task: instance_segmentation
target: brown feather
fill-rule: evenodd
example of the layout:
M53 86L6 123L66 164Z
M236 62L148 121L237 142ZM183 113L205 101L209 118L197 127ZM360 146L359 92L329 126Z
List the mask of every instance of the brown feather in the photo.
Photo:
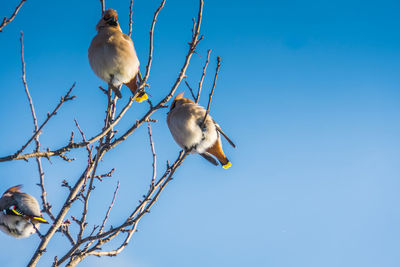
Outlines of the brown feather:
M137 90L137 75L127 83L124 84L131 90L131 91L134 96Z
M222 149L221 143L220 140L221 139L217 139L213 146L207 149L207 152L213 155L219 160L222 165L226 165L229 162Z
M21 191L20 191L22 187L22 185L18 185L14 186L10 188L6 191L6 193L8 192L17 193L21 193Z

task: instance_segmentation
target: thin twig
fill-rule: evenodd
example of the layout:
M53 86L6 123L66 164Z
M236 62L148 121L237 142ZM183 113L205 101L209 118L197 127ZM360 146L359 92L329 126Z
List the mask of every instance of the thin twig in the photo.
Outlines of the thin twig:
M75 82L68 91L64 97L61 97L60 101L53 111L49 114L48 114L46 119L45 120L39 127L32 136L17 152L10 156L0 158L0 162L3 161L7 161L15 159L17 159L19 156L24 150L40 133L43 128L53 116L57 114L57 112L62 105L66 102L74 99L76 97L74 96L70 96L70 94L75 86ZM31 156L35 158L35 155ZM39 154L41 153L37 152L35 152Z
M201 93L203 82L206 74L206 70L208 65L211 51L211 49L209 49L208 52L206 62L203 68L203 70L201 78L199 84L197 96L195 99L195 103L198 103L199 101L199 100Z
M108 208L108 209L104 218L101 226L98 232L98 234L101 234L109 217L110 212L115 202L116 196L118 192L120 184L120 183L118 180L116 188L113 195L112 201Z
M76 119L74 119L75 124L77 128L81 135L83 143L87 143L86 138L84 133L81 129ZM91 157L92 151L90 147L89 148L89 144L86 145L86 150L88 151L89 157L89 161L91 161Z
M36 266L39 259L43 254L50 240L54 234L61 225L65 216L66 215L80 190L84 182L87 175L93 171L95 165L91 165L86 168L81 176L76 183L71 189L69 194L62 208L58 214L53 224L48 231L44 236L36 250L29 263L28 266ZM100 160L104 155L105 151L100 151L100 155L98 156Z
M34 132L36 132L38 131L38 127L37 120L33 103L32 99L29 92L26 80L25 69L24 52L23 37L23 33L21 30L20 35L21 52L22 72L22 79L25 91L26 94L28 99L31 112L33 118L34 128L35 128ZM37 137L36 135L35 138Z
M60 156L69 151L73 149L84 147L89 144L91 144L97 141L109 133L113 128L121 119L128 109L130 108L134 101L134 97L130 97L129 101L121 111L113 122L113 123L104 129L98 134L85 142L74 143L70 140L69 144L58 149L52 151L32 153L23 154L19 155L18 153L0 158L0 162L13 161L11 160L28 159L34 157L44 157L48 158L54 156Z
M132 23L133 7L133 0L130 0L129 16L129 29L128 36L131 37L132 31Z
M80 240L80 243L90 242L96 240L100 240L94 246L93 248L88 250L89 254L101 256L102 255L114 256L120 252L127 244L125 241L119 248L114 251L97 254L95 252L98 248L99 245L106 243L113 239L120 232L127 227L135 224L135 230L137 225L137 224L144 215L149 212L150 208L154 205L162 191L164 190L166 186L172 179L172 177L175 172L189 153L187 152L181 151L175 162L170 166L167 169L154 187L150 189L139 206L137 206L130 216L125 221L125 222L118 226L95 236L89 236ZM71 257L76 251L80 245L78 243L70 249L57 263L61 264ZM70 266L74 266L82 260L86 255L86 253L80 252L69 264Z
M196 100L196 96L194 94L193 90L187 81L185 79L185 84L186 84L191 94L193 99Z
M34 132L38 132L34 139L36 144L36 148L35 148L34 152L40 152L40 144L39 137L40 133L38 130L38 126L36 114L34 107L33 101L29 91L26 79L25 66L24 54L23 35L22 30L20 36L21 52L22 74L22 79L24 87L28 100L33 120L34 128ZM41 189L41 196L43 211L49 215L52 220L54 220L54 217L50 210L51 205L47 201L46 197L47 193L45 189L44 180L44 173L41 162L41 159L37 156L36 161L38 167L39 177L39 185Z
M153 57L153 36L154 30L158 15L163 8L166 0L163 0L158 8L154 14L153 19L150 30L149 35L149 52L148 61L146 67L146 72L144 77L143 78L139 87L140 89L144 87L146 83L150 73L151 65Z
M219 71L220 65L221 60L220 57L217 57L217 66L212 89L209 95L209 99L205 116L201 125L203 126L200 128L203 128L206 120L209 113L210 106L216 84Z
M21 0L21 1L15 9L13 13L10 17L11 18L4 17L2 23L0 25L0 32L2 32L2 29L8 24L12 21L13 21L19 11L22 6L27 0Z
M104 0L100 0L101 6L101 11L102 17L104 15L105 9L105 1Z
M157 159L153 141L151 127L150 122L148 122L148 130L150 145L152 153L153 159L152 168L153 166L153 173L151 181L151 183L150 187L153 188L154 186L156 174L156 167Z

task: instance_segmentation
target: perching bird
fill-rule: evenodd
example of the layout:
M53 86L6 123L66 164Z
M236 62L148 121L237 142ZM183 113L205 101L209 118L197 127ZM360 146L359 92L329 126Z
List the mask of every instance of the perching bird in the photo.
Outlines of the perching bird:
M35 228L39 229L41 223L48 223L42 216L40 212L40 207L36 199L31 195L20 192L21 184L8 189L2 196L0 199L0 230L7 234L17 238L25 238L36 232ZM36 225L34 228L32 224Z
M221 143L220 132L234 148L235 147L234 143L225 135L218 124L208 115L203 125L206 110L191 100L183 97L184 93L180 93L174 99L167 117L167 123L173 137L179 146L187 151L192 149L192 152L196 152L198 153L214 165L218 165L217 161L210 155L214 155L225 169L229 168L231 164L223 152Z
M96 27L97 35L93 38L88 51L89 62L92 69L96 75L108 84L120 99L122 96L120 90L124 83L135 95L137 88L137 75L139 71L139 61L131 38L122 32L117 19L117 12L111 8L105 11L103 16L98 23ZM143 92L142 94L137 96L135 100L138 102L142 102L148 98L147 94Z

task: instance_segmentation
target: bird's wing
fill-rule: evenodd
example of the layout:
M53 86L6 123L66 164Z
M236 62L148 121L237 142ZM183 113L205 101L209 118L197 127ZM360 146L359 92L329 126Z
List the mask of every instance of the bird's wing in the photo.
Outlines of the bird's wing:
M15 200L11 197L2 197L0 200L0 212L7 209L11 206L15 205Z
M22 215L32 216L32 217L36 216L40 217L41 216L39 203L37 201L34 197L28 194L24 193L19 193L21 194L16 194L15 193L14 198L16 201L16 211Z
M32 196L28 194L24 193L21 193L13 196L16 200L16 205L12 206L10 210L13 214L14 215L28 217L39 222L48 224L48 223L42 216L40 212L40 208L39 204L36 199Z

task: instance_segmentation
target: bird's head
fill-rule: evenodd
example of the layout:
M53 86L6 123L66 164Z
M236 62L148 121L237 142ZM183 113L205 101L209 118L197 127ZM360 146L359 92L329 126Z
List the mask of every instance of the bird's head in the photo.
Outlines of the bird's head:
M96 28L98 31L102 28L111 27L115 27L119 28L118 17L118 16L117 12L113 9L107 9L104 13L102 17L98 23L96 27Z
M187 103L193 103L195 102L189 99L184 97L184 92L183 92L179 94L175 97L175 98L171 105L170 110L174 109L174 108L184 104Z

